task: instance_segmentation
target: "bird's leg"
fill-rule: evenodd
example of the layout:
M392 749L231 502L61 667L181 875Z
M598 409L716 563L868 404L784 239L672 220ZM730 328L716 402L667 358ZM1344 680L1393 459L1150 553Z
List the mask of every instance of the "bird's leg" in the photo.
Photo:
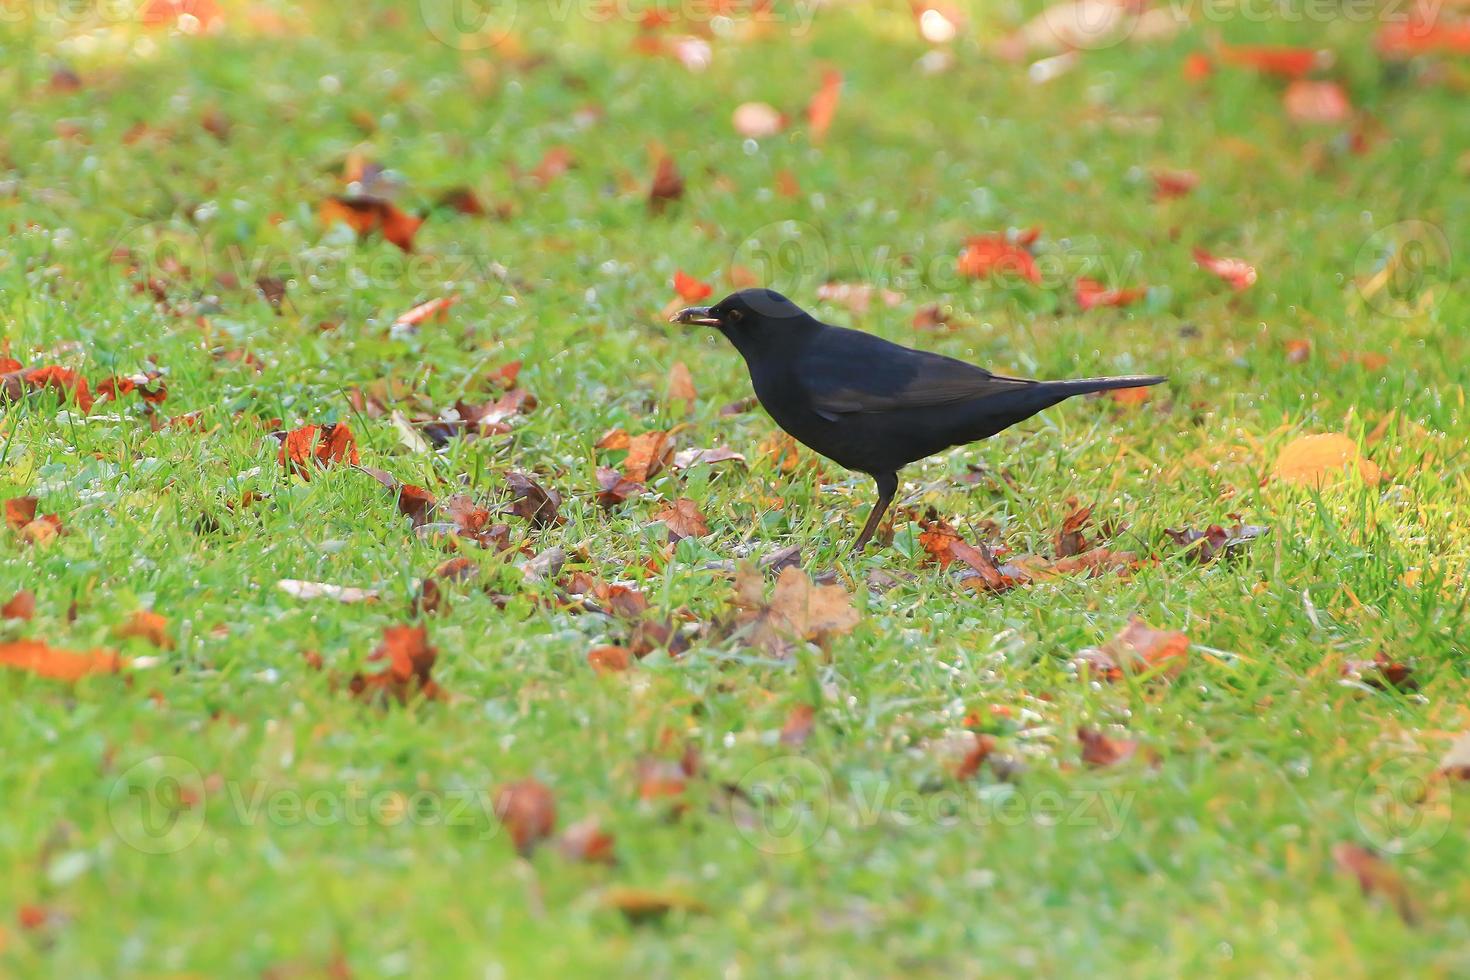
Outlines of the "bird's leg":
M898 482L896 473L873 474L878 492L878 497L854 545L854 552L860 552L871 538L884 514L890 505L896 493Z

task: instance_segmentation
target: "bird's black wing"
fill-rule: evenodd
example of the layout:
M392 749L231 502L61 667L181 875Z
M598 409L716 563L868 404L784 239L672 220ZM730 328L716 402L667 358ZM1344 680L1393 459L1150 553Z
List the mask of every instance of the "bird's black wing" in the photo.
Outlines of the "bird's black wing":
M906 348L866 333L839 328L828 328L817 335L801 354L799 372L816 413L830 419L846 414L879 412L944 405L1015 391L1037 382L994 375L982 368L945 356Z

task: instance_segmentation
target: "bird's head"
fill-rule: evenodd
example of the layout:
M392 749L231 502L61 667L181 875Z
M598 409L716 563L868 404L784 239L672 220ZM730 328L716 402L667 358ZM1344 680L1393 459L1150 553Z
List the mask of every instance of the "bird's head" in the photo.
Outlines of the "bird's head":
M711 326L720 331L742 352L754 347L779 346L810 329L818 328L822 325L790 300L774 290L753 288L739 291L728 296L713 306L685 308L672 317L670 321L683 324Z

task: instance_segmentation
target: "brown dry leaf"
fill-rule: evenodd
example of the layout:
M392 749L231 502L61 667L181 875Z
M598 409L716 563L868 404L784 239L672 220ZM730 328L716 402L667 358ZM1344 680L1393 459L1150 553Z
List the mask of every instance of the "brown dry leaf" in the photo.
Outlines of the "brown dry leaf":
M813 705L803 703L793 707L785 720L780 735L781 744L791 746L799 746L804 745L814 728L817 711Z
M129 620L114 630L114 635L121 639L132 638L140 638L161 649L173 649L174 642L167 632L167 618L150 610L139 610L132 615Z
M643 756L638 759L636 769L639 799L645 802L682 799L688 782L694 771L681 760L664 758L656 756Z
M394 493L399 511L410 518L412 526L416 528L427 523L436 505L436 498L432 493L421 487L400 483L395 477L380 469L359 466L358 469L371 476L384 487Z
M690 371L683 361L678 361L671 367L667 384L667 398L672 403L683 403L682 412L687 415L692 409L697 398L697 394Z
M674 449L674 440L667 431L650 431L631 438L628 445L628 455L623 464L623 472L626 478L637 483L645 483L671 462Z
M1073 663L1106 680L1115 681L1127 674L1156 673L1163 678L1172 678L1178 675L1186 665L1190 641L1184 632L1155 629L1135 615L1126 627L1100 647L1084 650Z
M961 780L972 778L993 752L997 743L996 738L989 734L973 735L966 751L955 765L953 772L956 779Z
M745 456L726 446L705 449L693 448L678 451L674 454L672 462L673 468L677 470L685 470L701 464L714 464L727 461L745 462Z
M762 440L758 448L760 453L770 459L780 472L787 473L794 471L801 464L801 456L795 439L785 432L778 430Z
M1311 341L1304 339L1293 339L1287 341L1285 347L1285 357L1287 362L1291 364L1299 364L1304 363L1309 359L1311 351Z
M1364 895L1381 897L1392 905L1406 924L1415 925L1420 920L1417 905L1401 875L1380 856L1359 844L1342 842L1335 845L1332 850L1333 859L1341 871L1355 876Z
M594 445L595 449L614 451L628 449L631 442L629 434L623 428L617 427L606 431Z
M604 907L619 910L630 922L639 923L659 919L671 912L700 913L707 911L707 907L697 900L676 892L618 886L606 890L602 896L601 903Z
M27 671L38 676L59 680L74 681L91 674L102 673L118 673L128 662L113 652L104 650L78 651L54 648L41 641L22 640L8 643L0 643L0 666Z
M1098 767L1107 767L1124 762L1132 758L1137 752L1138 744L1135 740L1121 739L1115 740L1095 730L1084 726L1078 728L1076 734L1081 747L1081 760L1088 765Z
M1054 548L1057 558L1064 558L1080 554L1088 549L1088 542L1083 532L1091 517L1093 509L1091 505L1077 508L1075 499L1068 503L1076 508L1064 519L1062 528L1054 536Z
M1270 529L1264 526L1248 525L1238 522L1229 529L1217 524L1211 525L1203 531L1192 529L1165 529L1165 534L1182 547L1188 549L1186 553L1191 560L1204 565L1221 557L1230 557L1240 553L1250 541L1267 533Z
M536 480L524 474L512 471L506 474L507 484L512 493L511 512L531 523L534 528L542 529L565 522L558 512L563 500L557 491L544 489Z
M556 806L553 794L545 785L531 777L499 787L496 792L494 805L496 816L507 830L518 853L527 857L539 842L551 836L556 823Z
M968 587L994 593L1004 592L1030 582L1034 576L1032 569L1013 562L998 565L988 545L982 541L972 546L962 540L957 539L950 543L950 553L967 565L969 570L961 574L961 582Z
M597 472L598 491L595 499L600 506L607 510L611 509L643 491L643 485L628 479L619 471L608 467L598 467Z
M384 628L382 641L369 657L369 661L387 661L387 668L372 674L357 673L350 680L349 689L354 696L371 701L395 700L401 704L407 703L415 694L431 700L444 698L444 693L430 675L437 656L437 650L428 644L426 628L419 626L392 626Z
M685 190L684 180L671 156L664 154L658 158L648 194L648 206L655 213L660 213L672 202L681 199Z
M36 518L38 499L32 496L15 497L5 500L5 512L7 525L14 530L20 530Z
M1378 466L1360 455L1356 442L1347 436L1339 434L1319 434L1300 437L1283 447L1273 467L1273 477L1285 482L1298 485L1321 486L1354 470L1368 485L1376 485L1382 475Z
M1381 690L1413 691L1418 689L1418 681L1414 679L1412 666L1392 659L1384 651L1379 651L1373 660L1347 660L1341 665L1340 672L1344 679L1362 684Z
M57 515L53 514L43 516L31 521L19 529L18 534L23 541L36 546L41 546L47 544L56 538L61 533L61 523Z
M622 646L598 646L587 653L588 664L599 673L620 673L626 671L631 667L633 660L632 654Z
M792 566L783 569L769 600L763 599L764 581L759 571L748 563L743 563L736 571L736 604L743 609L736 622L743 627L750 643L778 657L788 654L794 643L808 641L823 644L833 636L849 633L861 619L849 595L841 585L815 585L802 569Z
M36 596L31 590L21 590L0 608L0 618L27 621L33 618L36 607Z
M311 424L300 427L287 433L278 453L278 463L305 479L310 479L310 464L324 467L336 462L359 463L359 457L355 437L346 423L336 423L323 426Z
M654 521L662 521L667 528L671 542L690 537L699 537L709 533L709 528L705 518L698 508L696 502L688 498L680 498L674 504L666 506L653 516Z
M558 846L565 859L589 863L616 864L615 841L613 835L602 829L600 822L594 817L588 817L566 828L559 839Z

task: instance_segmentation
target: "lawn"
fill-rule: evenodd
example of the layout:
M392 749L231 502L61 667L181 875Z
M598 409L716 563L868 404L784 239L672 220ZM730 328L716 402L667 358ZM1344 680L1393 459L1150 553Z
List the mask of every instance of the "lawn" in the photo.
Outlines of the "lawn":
M1393 33L1408 9L1277 10L1178 2L1071 55L1043 30L1027 52L1015 33L1040 4L957 4L918 18L908 4L495 4L363 4L0 4L0 321L8 372L0 382L0 604L0 743L0 971L16 976L1041 975L1449 975L1470 972L1470 812L1464 631L1470 537L1464 229L1470 225L1470 65L1454 32L1406 53ZM734 351L712 330L667 323L672 309L752 283L775 287L824 319L1026 377L1167 373L1161 388L1074 400L992 438L908 468L890 527L861 555L848 550L873 494L870 480L781 442Z

